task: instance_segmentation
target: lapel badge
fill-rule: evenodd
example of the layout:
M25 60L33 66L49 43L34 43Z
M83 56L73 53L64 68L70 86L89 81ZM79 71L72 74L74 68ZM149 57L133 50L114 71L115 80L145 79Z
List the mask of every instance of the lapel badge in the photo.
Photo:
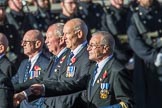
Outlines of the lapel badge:
M100 83L102 80L102 78L100 78Z
M105 69L105 73L104 71L102 78L105 79L108 75L108 73Z
M58 69L54 69L54 72L58 72Z
M97 84L98 83L101 81L97 80Z
M60 61L60 64L62 64L66 57L66 55L62 57Z
M76 62L76 58L74 57L71 59L71 63L74 64Z

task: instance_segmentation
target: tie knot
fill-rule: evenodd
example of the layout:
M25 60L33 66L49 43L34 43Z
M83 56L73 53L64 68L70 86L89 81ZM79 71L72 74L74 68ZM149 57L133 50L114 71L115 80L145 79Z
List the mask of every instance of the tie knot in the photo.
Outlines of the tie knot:
M69 58L71 58L75 55L74 54L72 51L69 56Z
M31 65L31 63L30 59L27 63L27 67L28 69Z
M99 69L98 68L98 64L96 64L95 70Z
M97 73L98 65L97 63L94 70L94 75Z
M53 60L56 61L58 60L58 57L56 55Z

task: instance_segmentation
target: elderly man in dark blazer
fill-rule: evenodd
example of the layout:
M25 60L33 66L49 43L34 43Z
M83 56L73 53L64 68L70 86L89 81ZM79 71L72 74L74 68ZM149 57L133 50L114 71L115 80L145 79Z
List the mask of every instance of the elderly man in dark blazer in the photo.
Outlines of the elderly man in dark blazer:
M58 78L58 73L62 66L63 62L64 62L67 55L69 51L70 50L66 48L66 44L63 35L63 30L64 24L62 23L54 23L56 24L52 24L48 29L46 33L46 38L45 42L47 47L48 47L49 53L50 51L53 55L50 59L50 60L46 69L45 70L41 70L43 74L40 74L40 76L32 79L30 79L23 83L14 85L15 92L21 92L18 94L20 94L24 95L22 94L24 93L19 91L25 90L24 92L28 92L26 89L32 85L32 84L39 83L44 80L57 80ZM52 107L55 101L55 99L53 98L44 98L44 103L41 105L39 106L44 107ZM15 97L19 95L17 94L16 94ZM32 97L34 101L34 99L36 98Z
M89 59L94 61L97 63L92 64L88 74L79 79L74 81L64 82L59 82L53 81L51 82L47 81L42 83L46 86L45 91L37 84L31 86L31 89L34 95L35 94L40 95L40 93L44 93L46 97L47 96L54 96L77 92L81 90L87 89L87 95L83 95L87 99L83 99L88 103L88 108L132 108L134 103L133 98L132 85L132 81L130 75L124 67L118 62L117 62L113 56L113 52L115 44L115 42L113 38L108 32L100 31L93 34L87 49L89 52Z
M42 83L47 81L52 82L54 81L63 82L75 81L79 79L83 76L88 73L89 62L87 48L87 42L86 38L88 31L86 24L80 19L76 18L68 21L65 25L63 29L65 42L66 42L66 47L70 49L69 55L65 58L65 61L62 66L58 73L58 77L57 80L43 80ZM77 103L79 101L78 99L81 94L80 92L72 94L56 97L55 103L53 107L60 108L66 108L79 107ZM43 87L43 85L41 84L37 84L42 87ZM46 86L44 86L44 87L45 90Z
M8 43L9 45L7 37L4 35L6 34L0 33L0 48L1 46L0 51L0 68L5 75L11 79L13 75L14 76L15 75L17 71L16 70L14 64L11 64L13 63L9 61L9 60L6 56L6 52L8 47Z
M12 108L13 106L13 99L12 99L14 91L13 93L13 86L11 82L11 79L14 74L15 76L16 71L14 66L8 59L5 55L6 53L6 51L8 47L8 40L6 36L4 35L6 34L0 33L0 97L1 95L0 102L0 108Z
M42 70L46 69L49 62L49 58L45 56L42 52L42 50L44 42L44 38L40 31L35 29L33 29L28 31L27 31L24 36L21 44L24 50L24 54L28 56L28 59L23 60L20 65L17 73L13 79L14 80L12 80L14 84L17 84L25 82L29 79L31 79L35 77L38 77L41 73L42 75L41 70ZM29 104L28 103L28 102L24 100L20 105L20 108L27 108L33 106ZM34 105L38 103L36 102L35 102ZM38 102L40 101L39 99ZM41 104L40 102L39 104Z

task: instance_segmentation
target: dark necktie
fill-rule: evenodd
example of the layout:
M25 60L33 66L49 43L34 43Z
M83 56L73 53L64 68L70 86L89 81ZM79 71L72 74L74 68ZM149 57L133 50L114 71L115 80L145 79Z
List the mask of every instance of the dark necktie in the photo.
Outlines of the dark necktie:
M90 97L92 93L93 88L92 90L93 85L94 86L93 82L94 84L95 77L97 73L98 65L97 63L95 67L91 78L92 78L90 84Z
M92 77L91 86L95 85L93 84L95 79L95 77L97 73L98 65L97 63L93 72Z
M51 77L53 72L54 72L54 68L55 69L57 64L58 64L59 59L56 55L55 58L53 60L53 64L48 77Z
M28 61L26 65L25 74L24 79L24 83L27 79L28 81L29 76L29 72L31 65L31 61Z
M67 65L70 65L71 61L71 59L74 55L72 51L69 56L67 61Z

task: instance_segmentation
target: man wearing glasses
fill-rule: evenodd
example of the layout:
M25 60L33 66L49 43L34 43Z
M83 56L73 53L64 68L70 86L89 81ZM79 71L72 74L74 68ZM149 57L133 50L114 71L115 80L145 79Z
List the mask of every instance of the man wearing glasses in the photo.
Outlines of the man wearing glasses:
M23 60L20 65L17 73L13 79L13 83L16 84L23 83L27 81L29 79L33 79L31 78L38 77L41 73L42 75L41 70L47 69L46 68L49 62L49 60L42 52L43 45L44 43L44 39L40 31L34 29L26 32L21 43L22 48L23 46L24 54L28 56L28 59ZM30 106L25 99L20 105L20 108L30 107Z
M47 81L43 83L46 86L45 91L43 91L39 85L39 84L32 85L31 88L32 92L36 95L41 95L38 93L45 93L45 96L55 96L60 95L77 92L78 91L86 89L87 91L87 95L82 95L87 99L86 101L88 104L87 108L132 108L134 103L133 101L132 82L131 78L129 74L125 68L113 57L113 53L115 45L115 42L113 38L108 32L100 31L93 34L87 49L89 53L89 59L94 61L97 62L93 65L92 65L89 71L89 75L82 76L81 78L74 81L62 82L58 82L52 81L54 82L49 82Z
M0 33L0 97L1 95L0 104L0 108L12 108L13 106L12 101L13 103L13 99L9 97L13 97L13 86L11 81L12 75L13 77L16 73L15 67L14 66L9 60L6 56L6 51L8 47L9 42L8 41L7 37L4 35L6 34Z
M64 26L63 31L64 35L64 39L66 43L66 47L70 49L70 52L66 57L64 61L60 66L61 68L57 71L54 73L58 72L58 78L53 80L48 79L41 82L39 82L43 84L37 84L41 87L45 89L49 87L47 86L51 86L53 85L43 86L44 81L45 82L50 82L48 83L55 81L65 83L63 82L75 81L79 79L83 76L88 73L88 69L90 61L89 61L88 57L87 46L87 42L86 37L87 39L88 30L86 24L81 19L77 18L76 18L68 21ZM51 107L60 108L78 108L82 106L80 103L78 99L81 94L81 92L77 92L77 93L60 96L56 97L56 101L54 102L55 104ZM52 93L52 91L48 92L51 93ZM42 94L41 96L43 96Z

